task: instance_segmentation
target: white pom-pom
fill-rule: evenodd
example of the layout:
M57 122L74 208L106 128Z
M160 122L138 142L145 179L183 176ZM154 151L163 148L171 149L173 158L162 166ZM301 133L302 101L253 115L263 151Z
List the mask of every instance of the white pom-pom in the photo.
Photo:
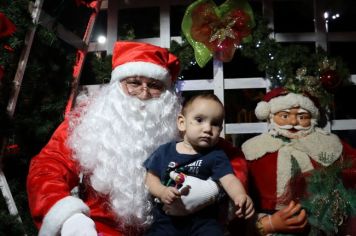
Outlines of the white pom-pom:
M260 120L266 120L269 116L271 111L270 108L270 104L264 101L262 101L258 103L256 107L255 112L256 117Z

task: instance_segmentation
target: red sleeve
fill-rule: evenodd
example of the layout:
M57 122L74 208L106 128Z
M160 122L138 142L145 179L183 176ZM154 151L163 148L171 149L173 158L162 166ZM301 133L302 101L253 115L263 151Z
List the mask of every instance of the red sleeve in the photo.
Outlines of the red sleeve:
M27 190L30 210L37 227L41 226L43 218L56 202L70 195L70 191L78 184L79 179L76 164L71 158L71 152L65 144L67 138L68 128L68 122L66 119L56 130L50 140L40 153L31 160L31 162L27 179Z
M342 142L343 146L343 161L347 163L348 167L343 170L342 175L343 181L346 187L356 189L356 149L351 146L347 143L346 142Z
M247 163L245 159L241 150L235 147L229 142L224 139L220 138L218 145L219 147L223 149L229 158L236 176L237 176L245 188L246 190L247 188L247 180L248 172Z

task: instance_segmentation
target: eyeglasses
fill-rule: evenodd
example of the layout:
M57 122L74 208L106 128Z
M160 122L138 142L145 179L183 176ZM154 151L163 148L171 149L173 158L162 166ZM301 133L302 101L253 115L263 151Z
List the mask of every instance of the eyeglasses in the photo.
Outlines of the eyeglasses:
M145 90L153 97L159 97L164 90L165 86L163 82L158 80L148 78L140 77L131 77L123 80L122 82L126 87L129 94L129 95L134 96L139 95Z

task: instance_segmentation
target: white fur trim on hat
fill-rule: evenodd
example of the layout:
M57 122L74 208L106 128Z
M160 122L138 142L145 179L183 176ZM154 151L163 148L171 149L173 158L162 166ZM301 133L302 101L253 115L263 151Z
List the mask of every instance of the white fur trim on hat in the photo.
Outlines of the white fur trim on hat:
M263 101L259 103L258 104L255 110L256 117L260 120L263 120L268 119L270 114L274 114L285 109L287 109L295 107L300 107L310 112L313 118L317 119L319 116L319 111L312 100L307 97L300 94L290 93L288 94L283 96L279 96L272 99L267 103L268 102Z
M136 61L138 62L130 62L117 66L112 72L111 79L111 83L117 81L119 81L128 77L135 76L144 76L150 78L156 79L162 81L167 85L170 85L171 80L170 79L171 76L168 70L165 68L156 64L148 62Z
M59 232L64 222L71 216L76 213L83 213L89 216L89 207L81 200L75 197L67 196L57 202L53 205L45 216L41 227L38 235L41 236L58 235Z
M268 118L271 112L269 103L265 102L266 101L262 101L258 103L256 107L255 112L256 117L260 120L264 120Z

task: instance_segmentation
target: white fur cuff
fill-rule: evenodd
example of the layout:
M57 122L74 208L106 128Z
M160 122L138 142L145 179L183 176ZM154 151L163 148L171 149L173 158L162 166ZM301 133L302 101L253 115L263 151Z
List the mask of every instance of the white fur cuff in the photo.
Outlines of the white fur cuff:
M39 232L38 236L50 236L57 235L61 228L64 222L71 216L76 213L83 213L87 215L89 214L89 207L80 199L70 196L69 196L62 199L55 203L45 216L43 220L43 223Z

